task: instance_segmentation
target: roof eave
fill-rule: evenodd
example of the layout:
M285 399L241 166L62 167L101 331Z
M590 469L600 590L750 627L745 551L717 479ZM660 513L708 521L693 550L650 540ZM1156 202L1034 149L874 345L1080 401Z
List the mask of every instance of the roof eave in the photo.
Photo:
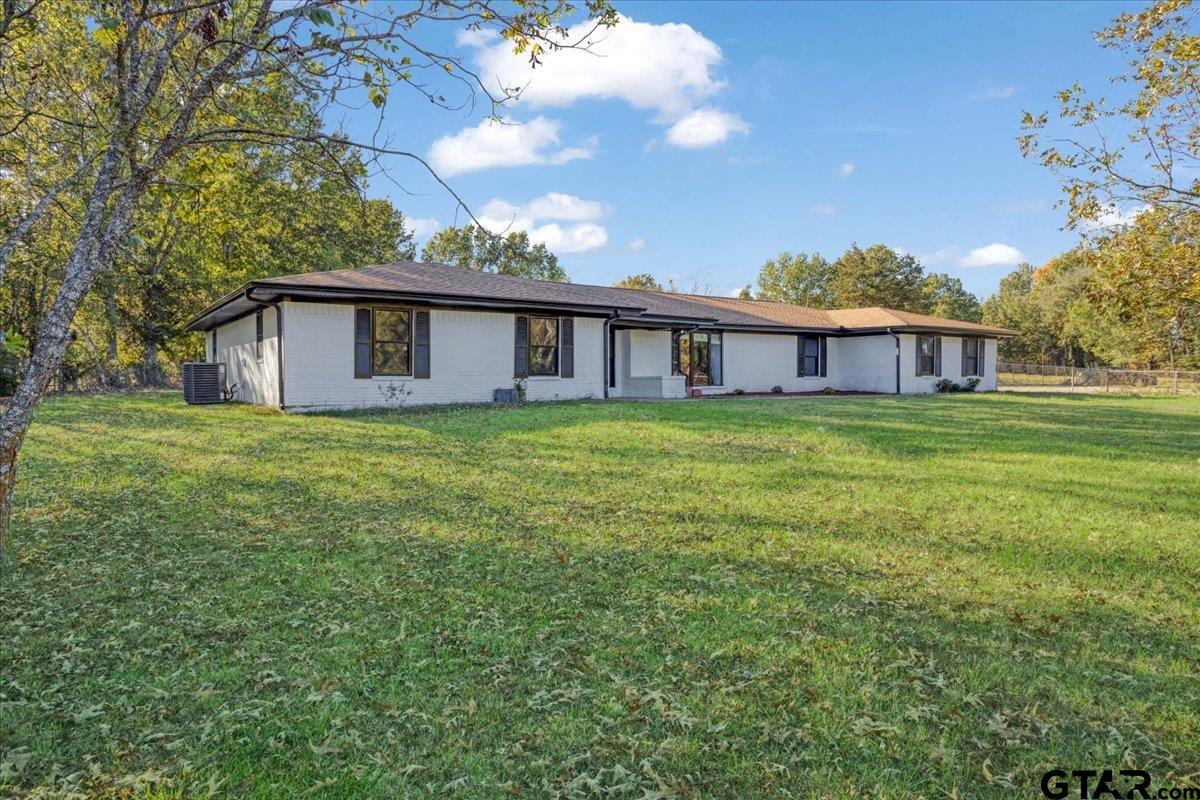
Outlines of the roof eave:
M411 302L431 305L519 310L565 311L584 312L597 315L607 315L622 311L640 314L645 308L631 305L578 303L555 301L524 300L515 298L498 298L425 292L382 290L363 288L348 289L329 287L313 287L272 281L268 282L252 281L218 300L190 319L183 328L188 331L205 331L224 323L206 324L207 320L223 308L243 297L253 302L252 293L257 292L273 295L273 301L283 298L377 302L382 301Z

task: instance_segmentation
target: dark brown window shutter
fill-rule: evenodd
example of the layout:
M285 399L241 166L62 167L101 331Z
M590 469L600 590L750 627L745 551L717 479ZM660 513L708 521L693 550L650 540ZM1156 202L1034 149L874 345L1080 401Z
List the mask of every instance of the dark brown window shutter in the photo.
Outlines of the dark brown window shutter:
M372 317L370 308L360 307L355 309L354 374L355 378L372 378L371 332Z
M821 336L819 340L819 377L827 377L827 337Z
M515 319L514 378L528 378L528 343L529 321L528 317L517 315Z
M967 362L969 349L973 344L973 340L968 338L963 338L961 341L961 358L960 375L967 375Z
M574 378L574 319L570 317L562 317L560 324L559 348L560 378Z
M682 369L680 359L681 337L682 335L680 331L674 329L671 336L672 375L682 375Z
M414 379L429 379L431 367L430 324L430 312L418 310L414 314L414 358L413 367Z
M797 360L796 373L797 377L804 377L804 364L805 336L798 334L796 338L797 344Z
M986 349L986 339L980 338L976 340L977 344L977 364L976 375L981 378L985 373Z
M940 336L935 338L934 375L940 377L942 374L942 339Z

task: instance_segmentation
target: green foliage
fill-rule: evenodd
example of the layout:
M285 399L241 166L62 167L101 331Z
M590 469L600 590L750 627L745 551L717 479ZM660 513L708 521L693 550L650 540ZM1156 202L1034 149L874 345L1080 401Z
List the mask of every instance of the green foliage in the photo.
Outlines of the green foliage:
M295 417L243 406L184 407L177 394L48 399L29 432L12 524L13 565L0 583L2 699L1 796L322 798L407 797L918 797L1005 798L1033 793L1045 765L1090 765L1103 753L1152 769L1158 785L1180 785L1200 761L1196 579L1200 509L1200 399L986 395L545 404Z
M636 289L659 292L663 292L665 287L650 274L645 273L627 276L613 285L619 288Z
M836 262L830 262L818 254L783 252L763 265L757 279L757 293L746 287L739 296L796 304L816 308L843 308L879 306L930 314L951 319L979 321L980 312L978 298L965 290L960 280L941 273L926 274L914 256L900 254L880 243L864 250L853 244Z
M1200 43L1195 6L1179 0L1158 0L1136 11L1121 14L1095 36L1102 47L1119 53L1126 69L1111 81L1126 90L1118 102L1094 95L1077 83L1059 93L1059 113L1024 114L1021 151L1059 177L1067 207L1067 226L1087 231L1090 241L1062 258L1033 289L1057 345L1071 362L1093 359L1115 366L1141 368L1196 367L1200 365L1200 218L1195 206L1200 187Z
M21 378L21 367L28 354L27 344L19 334L11 334L0 340L0 397L9 396L14 392Z
M924 277L922 267L915 257L909 254L900 254L885 245L877 244L864 250L854 243L834 264L835 273L831 282L831 288L839 307L863 307L880 306L912 311L924 311L925 299L922 284Z
M832 283L835 273L834 265L817 253L809 254L784 251L774 258L767 261L760 270L757 281L758 289L756 298L817 308L831 308L837 306Z
M949 378L942 378L936 382L935 387L937 393L958 393L963 392L967 393L974 392L982 381L977 377L971 377L961 384Z
M447 227L435 233L426 244L422 253L423 260L487 272L544 280L564 282L568 279L556 256L542 244L531 244L527 232L517 231L500 236L471 224L461 227Z
M943 273L931 273L922 281L922 292L923 296L922 309L925 313L944 318L979 323L981 314L980 303L976 297L965 289L960 279Z
M1191 228L1200 224L1200 218L1158 210L1144 213L1131 225L1073 249L1035 270L1026 264L1002 280L999 291L984 304L983 321L1019 330L1021 336L1000 343L1001 358L1007 360L1087 366L1100 364L1133 369L1200 367L1200 287L1200 245Z
M361 266L415 256L415 246L401 214L386 199L363 199L367 172L360 155L348 146L297 143L288 151L245 146L200 147L169 166L160 184L150 188L134 220L134 231L74 321L76 338L65 360L76 369L111 369L139 364L156 370L159 357L180 361L200 350L199 336L182 332L184 322L207 303L248 280L291 273ZM61 281L74 223L62 214L20 242L0 289L0 327L14 330L32 341ZM315 100L264 84L254 91L231 96L229 102L254 105L258 117L280 128L303 129L320 125ZM83 198L64 197L60 205L76 215Z
M981 319L984 324L1008 328L1019 332L1019 337L1002 339L998 343L1000 360L1024 363L1043 363L1049 359L1055 348L1056 337L1045 321L1042 309L1034 296L1034 268L1028 264L1023 264L1001 280L998 290L983 303L981 309Z

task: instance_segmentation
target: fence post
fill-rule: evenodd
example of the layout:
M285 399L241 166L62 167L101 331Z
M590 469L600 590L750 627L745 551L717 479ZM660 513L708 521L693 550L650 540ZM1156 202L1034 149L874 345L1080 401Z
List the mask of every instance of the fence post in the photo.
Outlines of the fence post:
M1102 383L1105 393L1109 392L1108 391L1108 373L1107 369L1101 369L1101 373Z
M1173 374L1172 395L1178 395L1178 370L1174 370Z

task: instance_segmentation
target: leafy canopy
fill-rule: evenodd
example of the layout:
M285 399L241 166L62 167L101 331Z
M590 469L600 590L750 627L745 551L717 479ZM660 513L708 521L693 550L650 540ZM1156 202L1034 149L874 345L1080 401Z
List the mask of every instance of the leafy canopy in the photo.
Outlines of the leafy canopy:
M517 230L502 237L473 224L460 227L447 227L434 234L423 248L422 257L425 261L447 264L480 271L543 280L564 282L568 279L556 256L541 243L532 244L526 232Z

